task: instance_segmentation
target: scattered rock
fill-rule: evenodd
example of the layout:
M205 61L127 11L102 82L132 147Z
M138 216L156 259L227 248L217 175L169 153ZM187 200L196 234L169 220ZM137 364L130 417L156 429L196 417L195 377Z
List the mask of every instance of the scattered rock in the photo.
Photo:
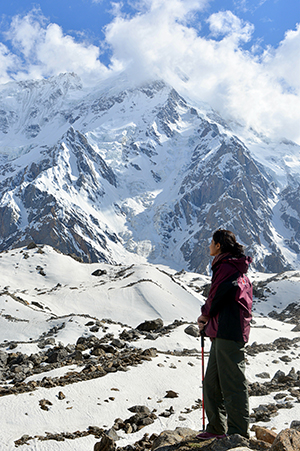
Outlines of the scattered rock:
M189 335L195 337L199 337L199 328L197 326L193 325L189 325L189 326L185 328L184 332Z
M263 379L270 379L270 374L266 372L261 372L263 373L256 374L255 376Z
M48 405L49 406L53 405L52 404L49 400L45 399L43 399L39 401L40 408L43 410L44 410L48 411L49 409Z
M116 447L114 440L107 435L105 434L102 438L100 442L96 443L94 446L94 451L113 451L117 448Z
M148 332L156 331L162 328L164 324L163 325L163 320L160 318L159 318L155 320L148 320L144 322L137 326L136 330Z
M61 390L58 394L58 399L61 400L65 399L65 396Z
M188 438L195 438L198 432L192 430L188 428L177 428L173 431L167 430L162 432L153 442L153 444L151 450L152 451L158 450L167 449L167 446L177 444Z
M250 429L253 430L254 430L256 437L258 440L262 440L264 441L272 444L274 441L277 435L275 432L265 428L258 426L254 426Z
M280 356L279 359L284 362L291 362L292 360L292 358L286 355L282 356Z
M152 414L151 413L150 409L146 406L145 406L135 405L137 406L133 406L127 409L133 413L140 413L148 415Z
M178 397L178 393L177 393L172 390L168 390L166 396L165 394L165 398L174 398Z
M296 420L295 420L291 422L290 428L295 429L299 432L300 432L300 421Z
M107 274L107 271L105 270L98 269L96 270L91 274L94 276L101 276Z
M170 408L165 410L165 411L160 414L158 415L160 416L169 418L167 417L169 417L175 413L175 411L172 405Z
M286 308L279 313L275 311L270 312L269 315L271 317L281 321L288 322L299 325L300 317L300 307L299 302L296 302L289 304Z
M34 249L38 246L37 245L36 243L32 241L33 242L31 242L27 245L27 249L30 250L30 249Z
M270 449L270 451L299 451L300 449L300 432L294 429L284 429L278 434L273 443Z

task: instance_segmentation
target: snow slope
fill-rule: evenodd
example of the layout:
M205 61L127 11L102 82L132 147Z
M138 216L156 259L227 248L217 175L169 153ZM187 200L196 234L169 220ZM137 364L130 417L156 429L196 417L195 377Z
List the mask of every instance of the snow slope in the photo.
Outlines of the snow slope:
M209 281L208 277L193 273L182 272L178 273L167 267L139 263L131 265L83 264L44 245L33 249L22 248L0 253L1 284L0 289L0 348L10 353L22 352L28 355L39 352L38 339L56 326L55 332L52 336L57 344L74 344L79 337L94 335L100 338L109 332L117 339L122 331L134 328L145 320L161 318L166 325L176 320L183 320L182 324L155 339L142 336L129 346L145 349L155 347L158 351L157 357L121 372L110 373L103 377L64 386L62 390L65 396L63 400L58 399L59 387L48 388L40 387L31 392L0 397L0 413L2 420L0 435L1 450L15 450L14 442L26 434L33 437L53 433L84 431L91 425L107 429L111 428L116 418L126 419L132 415L127 408L137 405L144 405L155 411L158 417L152 424L135 433L127 434L119 430L118 446L134 443L146 433L159 433L163 430L183 426L199 430L202 424L201 410L192 408L201 397L201 366L199 338L187 335L184 331L189 322L194 324L204 299L200 291ZM298 273L290 272L276 276L271 282L266 281L270 275L254 273L250 276L256 284L265 283L265 297L261 299L256 298L254 307L255 321L251 331L250 343L270 343L279 337L296 338L300 332L293 332L294 324L269 318L268 313L274 309L279 312L290 303L299 301L300 277ZM281 352L267 351L254 356L248 356L247 375L250 382L261 381L256 375L267 370L272 378L278 368L287 373L294 367L298 371L300 354L299 345L295 345L293 350ZM96 439L92 434L75 440L67 439L63 441L32 439L18 449L43 451L92 450ZM295 402L292 409L280 409L279 414L263 425L281 430L300 416L300 404ZM24 381L41 380L44 376L53 377L78 370L77 365L73 365L30 376ZM251 409L265 403L274 402L273 394L263 397L250 397ZM98 332L91 333L88 321L102 320L109 319ZM47 411L41 409L38 402L42 399L48 399L52 404ZM273 363L282 354L292 357L290 362ZM178 392L178 397L170 399L165 397L168 390ZM167 418L159 415L172 407L175 413ZM103 275L96 276L91 274L99 268ZM205 340L206 357L209 349L209 340ZM8 381L2 381L1 387L8 385Z

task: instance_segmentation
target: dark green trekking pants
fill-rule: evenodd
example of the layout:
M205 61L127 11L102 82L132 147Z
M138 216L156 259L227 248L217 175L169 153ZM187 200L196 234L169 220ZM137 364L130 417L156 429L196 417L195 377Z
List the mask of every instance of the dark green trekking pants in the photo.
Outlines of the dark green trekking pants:
M209 359L204 381L204 406L209 422L205 431L216 434L239 434L245 437L249 438L249 405L247 383L245 375L244 343L219 338L215 338L212 342Z

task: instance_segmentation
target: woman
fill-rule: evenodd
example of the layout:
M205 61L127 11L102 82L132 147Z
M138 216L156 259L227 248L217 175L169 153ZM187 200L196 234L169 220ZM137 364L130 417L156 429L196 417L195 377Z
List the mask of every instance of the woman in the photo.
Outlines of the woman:
M227 434L239 434L245 437L249 438L249 413L248 390L245 375L245 369L244 346L249 337L252 302L252 286L247 276L245 276L252 259L245 256L243 246L237 242L234 234L230 231L220 229L214 233L209 247L210 255L214 257L212 264L212 282L208 297L202 308L202 315L197 319L200 331L205 330L205 335L211 338L212 342L208 364L204 380L204 406L209 421L205 432L198 434L198 438L204 440L223 437Z

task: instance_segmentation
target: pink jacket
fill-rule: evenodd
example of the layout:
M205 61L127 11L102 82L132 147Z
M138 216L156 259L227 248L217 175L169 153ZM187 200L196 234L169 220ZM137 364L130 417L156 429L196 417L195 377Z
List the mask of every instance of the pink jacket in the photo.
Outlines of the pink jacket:
M212 282L208 297L205 303L202 307L202 315L209 317L209 320L205 328L205 334L212 338L222 338L246 343L249 339L252 304L252 286L246 274L252 259L246 256L236 257L228 253L216 256L212 263Z

